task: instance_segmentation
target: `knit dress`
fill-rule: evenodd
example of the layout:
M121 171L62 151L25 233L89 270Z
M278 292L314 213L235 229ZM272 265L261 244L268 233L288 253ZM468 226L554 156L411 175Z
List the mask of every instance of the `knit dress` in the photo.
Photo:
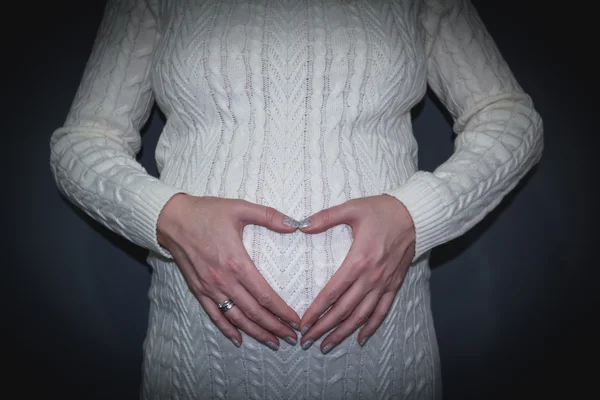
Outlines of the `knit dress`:
M430 301L428 256L431 249L464 233L490 212L540 158L543 146L542 121L528 95L519 86L471 3L466 0L109 0L81 82L64 124L52 132L50 164L59 190L80 208L108 228L149 251L148 262L152 268L148 329L145 341L141 394L144 399L441 399L441 372ZM320 340L307 350L283 342L276 352L246 335L239 349L216 328L191 292L168 251L157 244L156 226L160 210L175 193L243 199L272 207L298 220L353 198L389 193L405 204L416 226L416 254L387 318L363 348L356 343L356 332L326 355L319 350ZM251 224L243 231L243 243L259 271L282 298L301 316L344 259L353 240L350 228L344 224L318 234L281 234ZM428 85L454 118L455 152L433 172L419 170L410 111L424 97ZM151 176L135 158L141 148L140 132L155 101L167 119L154 154L160 177Z

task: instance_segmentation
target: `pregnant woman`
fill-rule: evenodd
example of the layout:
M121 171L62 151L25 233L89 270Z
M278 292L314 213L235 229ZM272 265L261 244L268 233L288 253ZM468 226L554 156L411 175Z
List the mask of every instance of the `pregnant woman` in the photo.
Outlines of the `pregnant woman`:
M464 233L491 211L540 158L543 146L542 122L529 96L519 86L469 0L292 0L270 1L109 0L82 80L64 125L55 130L51 139L51 166L60 192L100 223L149 251L148 262L152 268L149 321L144 347L142 397L148 399L410 399L441 399L440 366L430 304L428 255L431 249ZM429 85L454 118L455 152L433 172L419 171L410 111L424 96ZM135 158L141 147L140 131L155 101L167 118L155 151L160 177L149 175Z

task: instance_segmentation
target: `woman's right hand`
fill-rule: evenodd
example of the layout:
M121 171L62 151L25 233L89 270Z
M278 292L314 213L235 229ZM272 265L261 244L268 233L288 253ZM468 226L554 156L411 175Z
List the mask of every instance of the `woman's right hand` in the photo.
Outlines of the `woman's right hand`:
M271 287L253 263L242 242L243 228L249 224L260 225L279 233L291 233L296 230L295 221L273 208L262 206L243 200L212 197L198 197L185 194L177 194L170 199L159 216L157 232L158 243L171 253L189 287L213 322L238 348L243 341L239 329L275 351L279 346L278 336L294 346L297 341L296 332L290 326L299 329L300 318ZM217 306L230 298L236 305L223 314Z

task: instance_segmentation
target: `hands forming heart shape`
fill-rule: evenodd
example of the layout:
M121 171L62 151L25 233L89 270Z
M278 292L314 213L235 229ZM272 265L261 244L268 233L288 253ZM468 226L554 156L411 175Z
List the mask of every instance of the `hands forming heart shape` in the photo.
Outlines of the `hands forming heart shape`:
M179 193L169 201L161 213L157 227L157 237L159 244L169 251L191 290L215 325L238 347L242 344L241 330L272 349L277 351L280 338L294 346L297 342L296 329L302 332L301 345L305 350L326 333L331 331L321 343L321 352L327 353L359 329L358 342L362 347L381 324L389 311L415 253L415 233L413 221L403 203L386 194L354 199L318 212L300 223L276 210L242 200L211 197L198 197ZM345 260L317 296L301 318L270 286L252 262L242 243L243 228L249 224L259 225L280 233L290 233L299 230L307 234L321 233L337 225L346 224L352 228L354 239ZM236 305L224 314L217 305L226 299L232 299Z

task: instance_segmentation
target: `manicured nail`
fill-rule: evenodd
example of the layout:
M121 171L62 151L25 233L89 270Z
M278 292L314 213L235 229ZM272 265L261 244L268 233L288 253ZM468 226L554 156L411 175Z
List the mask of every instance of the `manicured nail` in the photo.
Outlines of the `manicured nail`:
M286 225L296 228L298 228L299 224L300 223L296 220L288 216L285 216L283 222Z
M313 218L309 217L303 220L298 222L298 226L297 227L301 229L304 228L308 227L312 223L312 219Z
M299 328L298 324L294 322L290 322L288 325L294 329L298 331L299 329Z
M327 344L322 350L322 353L325 354L326 354L335 346L331 343Z
M309 349L312 345L314 342L313 340L309 340L307 341L302 345L302 349L305 350Z
M235 346L239 348L242 345L234 338L230 338L230 339Z
M289 344L293 346L295 346L297 344L297 340L296 340L289 336L288 336L283 339Z
M306 325L302 330L301 333L302 335L306 334L307 331L311 328L311 324Z
M270 348L275 351L278 350L279 346L273 342L269 341L268 341L264 344L266 345Z
M362 340L361 340L359 344L361 345L359 346L364 346L369 338L369 336L364 337Z

